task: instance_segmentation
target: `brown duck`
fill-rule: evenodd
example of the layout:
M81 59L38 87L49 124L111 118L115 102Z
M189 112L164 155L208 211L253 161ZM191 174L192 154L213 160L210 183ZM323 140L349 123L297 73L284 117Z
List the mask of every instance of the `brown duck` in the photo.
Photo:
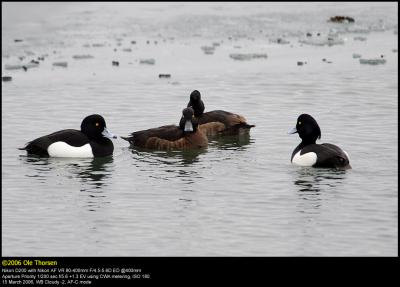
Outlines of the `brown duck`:
M168 125L150 129L134 132L128 137L121 137L121 138L128 141L131 145L138 147L156 150L176 150L206 148L208 144L207 136L199 129L197 120L194 116L194 110L191 108L185 108L182 112L182 117L178 126L174 125Z
M201 95L199 91L195 90L190 94L190 100L187 106L192 107L194 111L194 116L198 119L199 129L202 130L207 136L220 135L232 135L244 133L248 132L252 127L255 127L255 125L249 125L244 117L240 115L221 110L216 110L204 113L205 107L203 102L201 99Z

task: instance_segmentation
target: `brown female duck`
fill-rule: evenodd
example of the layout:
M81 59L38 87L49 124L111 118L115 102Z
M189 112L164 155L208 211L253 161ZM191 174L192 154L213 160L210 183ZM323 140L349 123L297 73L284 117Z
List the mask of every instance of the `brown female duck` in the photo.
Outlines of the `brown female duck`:
M201 99L201 95L198 90L194 90L190 96L190 100L187 106L192 107L194 111L194 116L198 119L199 129L202 130L207 136L220 135L232 135L244 133L249 131L253 127L256 125L249 125L244 117L240 115L221 110L216 110L204 113L205 108L204 103Z
M197 120L194 116L194 110L191 108L185 108L182 112L182 117L178 126L174 125L168 125L150 129L134 132L128 137L122 137L123 139L128 141L131 145L138 147L156 150L173 150L192 149L205 148L208 144L208 140L205 134L199 129Z

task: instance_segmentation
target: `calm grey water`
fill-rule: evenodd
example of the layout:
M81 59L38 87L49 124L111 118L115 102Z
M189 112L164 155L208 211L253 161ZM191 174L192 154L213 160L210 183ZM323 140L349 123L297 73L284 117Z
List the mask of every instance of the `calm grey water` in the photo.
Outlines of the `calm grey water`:
M12 82L2 82L2 256L359 256L398 256L398 66L397 3L286 4L274 3L223 3L17 4L2 3L2 76L13 76ZM79 128L82 118L93 113L103 114L110 132L123 136L137 130L177 123L193 89L198 89L202 94L207 110L222 109L242 114L255 126L249 136L213 139L206 151L154 152L131 149L122 139L114 140L115 151L113 157L94 159L33 158L16 149L34 138L65 128ZM287 135L300 113L309 113L317 119L322 130L322 141L337 144L348 152L353 169L346 171L304 168L290 165L290 155L299 142L298 135ZM308 32L327 32L338 32L345 44L329 46L300 44L299 40ZM38 67L24 70L6 70L5 65L26 63L43 54L46 58ZM268 58L237 62L228 56L232 53L267 53ZM352 53L361 54L363 58L379 58L382 54L387 61L384 65L361 65ZM342 14L355 17L355 25L327 23L328 17ZM205 54L200 47L210 46L217 41L214 54ZM140 59L155 58L155 65L139 64ZM51 66L56 61L68 61L68 68ZM95 58L76 60L71 56L88 54ZM158 79L158 73L171 73L171 79ZM288 39L289 44L274 43L277 37ZM110 65L115 59L121 63L118 67ZM297 61L307 61L305 65L297 67ZM365 41L355 40L357 36L366 37Z

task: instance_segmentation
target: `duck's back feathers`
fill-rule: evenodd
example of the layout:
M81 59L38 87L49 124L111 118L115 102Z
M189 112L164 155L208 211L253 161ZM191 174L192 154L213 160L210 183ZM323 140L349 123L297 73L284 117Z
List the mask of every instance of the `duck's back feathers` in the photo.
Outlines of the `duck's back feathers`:
M221 110L216 110L204 113L198 120L200 125L202 126L209 123L221 123L225 126L221 131L221 125L217 126L213 125L209 125L202 128L206 133L208 135L215 134L215 129L217 129L219 134L229 135L230 134L238 134L243 130L248 130L255 126L247 124L246 120L243 116L225 111ZM210 128L211 130L207 130Z
M213 111L207 112L202 114L202 115L199 119L199 124L203 124L211 122L219 122L223 123L227 127L242 123L246 123L246 119L242 116L228 112L221 110L215 110Z
M132 145L140 147L145 147L148 140L154 137L170 141L174 141L179 139L183 136L183 132L178 126L174 125L167 125L156 128L153 128L145 130L134 132L128 137L121 137L130 142Z
M198 126L198 129L202 132L207 136L214 136L223 133L226 127L223 123L219 122L209 122Z
M41 156L48 156L48 147L52 144L56 142L64 142L69 145L75 147L80 147L90 142L89 141L88 137L80 131L72 129L67 129L63 130L44 136L40 137L28 143L24 148L20 148L20 150L26 150L30 154L35 154Z
M308 145L301 149L300 156L310 152L317 154L317 162L312 166L316 167L347 168L351 168L349 163L349 159L345 152L337 146L329 143L322 144L312 144Z
M316 166L319 167L329 167L333 166L336 168L344 168L342 167L350 168L349 159L346 153L341 149L337 146L332 144L326 143L320 145L325 148L322 150L321 154L318 155L318 160Z

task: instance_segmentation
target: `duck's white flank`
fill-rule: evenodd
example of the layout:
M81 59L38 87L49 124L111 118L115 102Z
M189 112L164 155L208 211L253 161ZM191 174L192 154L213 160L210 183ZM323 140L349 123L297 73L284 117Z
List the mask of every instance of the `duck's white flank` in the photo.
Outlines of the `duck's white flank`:
M301 166L313 166L317 161L317 157L316 153L312 152L309 152L305 154L301 155L300 154L301 150L295 154L295 155L292 160L292 163Z
M94 157L93 154L92 149L89 143L79 147L70 146L64 142L55 142L48 147L48 152L51 157L81 157L83 158Z

